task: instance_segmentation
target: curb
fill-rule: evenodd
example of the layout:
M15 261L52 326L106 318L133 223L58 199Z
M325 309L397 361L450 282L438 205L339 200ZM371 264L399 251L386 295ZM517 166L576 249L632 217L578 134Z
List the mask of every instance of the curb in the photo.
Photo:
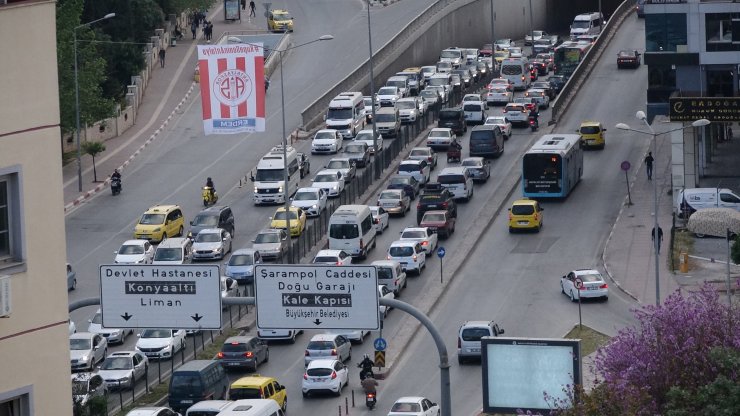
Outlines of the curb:
M117 169L122 172L148 145L152 143L168 124L170 121L188 100L196 87L197 83L193 82L183 98L177 105L166 119L142 145L120 166ZM90 191L85 192L85 194L77 198L72 202L65 204L64 209L65 215L85 201L89 199L104 189L107 188L110 183L110 177L107 178Z

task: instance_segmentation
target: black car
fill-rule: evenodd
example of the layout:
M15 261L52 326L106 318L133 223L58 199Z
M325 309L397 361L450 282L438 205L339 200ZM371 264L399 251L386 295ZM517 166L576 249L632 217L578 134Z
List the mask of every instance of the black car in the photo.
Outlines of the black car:
M461 107L457 107L453 108L444 108L439 111L438 127L449 128L457 135L463 135L467 130L467 125L465 121L464 112Z
M566 83L568 78L563 75L554 75L548 78L548 80L550 85L557 95L560 92Z
M352 142L345 145L343 152L344 156L350 159L358 168L367 166L369 164L370 156L370 152L369 148L366 143L362 142Z
M460 69L456 69L452 70L452 74L454 75L458 75L462 81L463 85L464 83L464 88L468 87L472 84L473 80L473 76L467 68L462 68Z
M408 175L393 175L390 179L387 189L403 189L405 194L412 200L416 199L417 193L418 195L420 189L420 185L418 181L412 176Z
M310 172L310 161L307 155L304 153L299 152L297 155L298 155L299 167L300 173L300 177L301 179L307 176Z
M417 225L420 224L425 212L433 210L441 210L448 211L449 215L456 218L457 216L457 206L453 196L449 190L443 187L440 183L431 182L427 183L417 203Z
M235 232L234 217L231 208L228 206L222 205L224 206L213 206L203 210L195 216L193 220L190 222L191 228L188 237L193 239L202 229L221 228L230 233L233 238Z

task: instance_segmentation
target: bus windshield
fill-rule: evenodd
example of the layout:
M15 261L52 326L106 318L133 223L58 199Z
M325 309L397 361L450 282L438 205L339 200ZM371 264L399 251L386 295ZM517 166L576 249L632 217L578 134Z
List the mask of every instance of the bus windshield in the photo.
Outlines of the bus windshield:
M327 116L327 119L332 120L345 120L353 118L353 112L352 108L329 108Z
M284 177L284 171L281 167L281 169L257 169L255 177L255 181L263 182L268 181L283 181Z
M525 154L523 160L523 179L525 192L532 193L560 193L562 190L562 160L560 156L556 154L546 154Z

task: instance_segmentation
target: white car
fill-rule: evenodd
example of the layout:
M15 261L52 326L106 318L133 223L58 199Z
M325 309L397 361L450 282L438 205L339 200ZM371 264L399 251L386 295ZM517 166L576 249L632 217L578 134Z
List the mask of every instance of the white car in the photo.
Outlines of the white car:
M507 140L511 137L512 131L512 123L508 121L507 117L501 116L488 116L484 124L487 125L497 125L500 129L505 140Z
M540 109L545 109L549 107L550 103L550 99L548 93L544 89L530 88L525 92L525 96L530 97L535 101Z
M151 264L153 259L155 248L148 240L138 240L126 240L119 249L120 250L114 251L115 256L114 263L119 264Z
M439 406L435 403L424 397L400 397L392 406L388 416L439 416L440 412Z
M396 101L400 100L403 96L400 89L394 86L384 86L379 89L375 99L380 102L380 106L383 107L387 106L392 107L396 105Z
M314 178L311 187L314 188L320 188L327 192L327 197L338 197L345 188L345 182L341 171L324 169L318 172Z
M147 357L140 353L135 351L119 351L111 354L107 357L99 368L98 374L102 376L106 384L109 389L129 389L133 387L136 381L145 377L149 363Z
M337 170L341 172L344 179L345 183L351 182L356 174L356 165L354 161L347 157L341 157L337 158L332 158L324 168L329 169Z
M316 217L321 215L322 211L326 209L328 195L326 191L320 188L307 187L305 188L299 188L297 192L294 195L292 199L291 205L302 209L308 217Z
M485 109L488 109L487 104L484 99L484 95L476 93L470 93L464 95L462 101L464 103L469 101L478 102L484 102L485 105L486 103Z
M416 147L412 148L407 159L420 160L425 160L430 166L432 170L437 166L438 158L437 153L433 151L430 147Z
M227 253L231 252L232 248L232 237L230 233L224 229L219 228L201 230L196 236L192 245L193 260L223 259Z
M373 129L365 129L358 132L353 141L358 142L362 142L366 144L371 154L375 154L375 141L373 137ZM378 132L377 139L378 149L381 150L383 149L383 139L382 135Z
M343 138L339 132L339 131L331 129L322 129L317 132L312 140L311 149L312 154L323 153L338 153L342 148Z
M101 309L98 309L92 319L88 320L89 323L88 328L88 332L92 333L99 334L106 338L109 344L118 343L123 344L127 335L133 333L133 329L111 328L104 328L102 325L102 316Z
M503 111L506 119L511 123L528 124L529 111L524 104L518 103L508 103Z
M343 250L324 249L319 251L315 256L311 263L316 264L333 265L342 266L347 266L352 264L352 257L347 253Z
M185 348L185 338L186 334L185 330L177 329L145 329L138 335L139 339L135 346L135 350L143 354L150 359L171 359L176 353Z
M420 184L424 185L429 181L430 177L430 165L426 161L422 160L408 160L408 159L401 162L398 168L398 175L406 175L414 177Z
M343 388L349 384L349 372L347 367L341 361L334 359L319 359L309 363L305 371L302 382L302 393L304 398L313 393L318 392L327 392L339 396Z
M378 285L378 295L379 299L391 299L391 300L395 299L394 292L384 285ZM379 305L379 312L381 317L386 317L391 308L391 307L383 305Z
M429 90L437 92L438 95L441 102L442 103L446 103L449 101L449 97L450 93L449 88L445 88L444 86L438 85L430 85L425 88L425 90Z
M525 45L532 45L534 41L536 41L541 39L546 36L550 36L544 31L540 30L533 30L535 31L528 32L526 33L524 41L525 41Z
M510 47L506 49L508 49L510 58L522 58L523 56L522 48L520 47Z
M598 270L590 269L580 269L569 272L567 275L561 277L561 292L570 298L574 302L580 299L593 298L601 298L606 301L608 298L608 284Z
M103 361L107 354L107 340L101 335L88 332L79 332L69 336L70 356L71 367L72 371L92 371L97 363Z
M431 89L426 88L420 92L419 96L422 100L422 101L426 106L427 111L430 106L439 104L443 100L439 92Z
M387 252L386 260L395 260L400 263L404 271L413 271L420 274L426 263L426 254L420 243L416 241L410 241L399 240L392 242Z
M369 206L373 217L373 221L375 225L376 232L382 234L385 229L389 227L389 214L384 208L376 206Z
M400 240L405 241L414 241L419 242L427 255L432 255L438 244L438 235L427 228L429 227L406 227L401 233Z
M429 133L427 137L426 146L436 149L442 148L445 149L449 146L456 137L450 128L433 128Z
M417 97L409 97L407 98L402 98L396 102L396 107L399 111L399 117L402 123L411 123L415 122L420 117L419 106L420 99Z
M513 101L513 92L508 89L509 88L499 86L495 86L489 90L486 94L486 102L491 105L496 104L503 104L505 105Z

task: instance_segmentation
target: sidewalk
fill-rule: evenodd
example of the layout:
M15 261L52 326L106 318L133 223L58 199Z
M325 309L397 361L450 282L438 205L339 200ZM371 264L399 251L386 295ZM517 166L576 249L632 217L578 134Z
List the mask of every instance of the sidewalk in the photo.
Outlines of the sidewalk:
M655 304L656 294L654 248L651 235L654 224L654 186L652 181L648 181L644 162L640 160L630 178L630 188L632 205L628 205L626 198L606 243L602 259L607 273L617 287L642 304ZM668 267L670 253L670 232L672 224L672 199L668 192L671 188L670 154L671 150L670 137L658 135L657 154L653 155L655 159L654 164L653 180L658 182L658 222L664 233L664 237L659 256L659 272L660 296L661 302L679 287L674 276Z
M184 38L177 41L177 46L167 46L165 68L156 66L143 97L133 126L119 136L105 141L106 150L96 158L97 182L93 181L93 172L92 157L83 154L81 159L82 171L82 192L78 192L78 167L75 159L63 167L63 186L65 209L66 213L98 192L107 190L108 184L106 180L115 168L120 168L124 177L123 183L125 188L125 168L133 160L165 129L170 120L178 114L183 106L199 93L198 86L194 81L194 71L197 64L197 45L206 43L201 29L198 30L197 39L193 40L189 27L184 31ZM266 29L266 23L259 19L244 19L230 23L223 20L223 3L209 11L207 19L215 24L211 43L215 43L225 31L252 30Z

